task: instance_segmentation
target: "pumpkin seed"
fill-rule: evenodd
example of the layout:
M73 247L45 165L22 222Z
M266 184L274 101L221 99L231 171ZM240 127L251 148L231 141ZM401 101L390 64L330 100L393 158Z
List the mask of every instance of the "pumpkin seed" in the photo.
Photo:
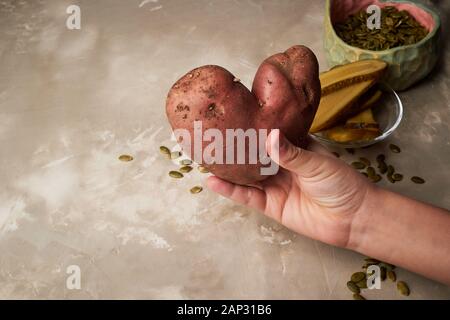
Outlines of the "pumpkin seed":
M364 261L366 261L367 264L379 264L380 262L379 260L372 258L365 258Z
M369 176L370 180L374 183L380 182L379 181L383 178L381 177L383 176L376 174L372 176Z
M347 284L348 289L354 293L358 293L358 294L360 293L360 289L354 282L350 281L348 281Z
M169 147L168 149L166 146L160 146L159 149L161 154L166 155L166 156L170 155L171 151L170 153Z
M390 176L392 176L394 174L395 170L393 166L392 165L388 165L387 171L387 175Z
M353 148L345 148L345 149L348 153L353 155L355 153L355 149Z
M184 159L180 161L180 165L184 166L191 165L193 162L189 159Z
M392 176L393 175L387 175L387 178L389 182L394 183L396 182Z
M366 300L363 296L358 293L354 293L353 295L353 299L356 300Z
M380 277L382 281L385 281L386 279L387 271L385 267L381 266L380 269Z
M396 181L401 181L403 179L403 175L398 173L396 173L391 177Z
M408 286L405 282L401 281L398 281L397 284L397 288L400 293L401 294L405 296L409 296L410 292L410 290Z
M370 266L373 265L378 265L378 263L368 263L366 262L363 266L363 267L361 268L366 269Z
M194 186L194 187L190 189L190 193L195 194L199 193L204 189L200 186Z
M132 161L134 158L130 155L121 155L117 158L121 161L126 162Z
M332 152L333 155L338 158L340 157L340 154L336 152Z
M198 166L198 171L202 173L209 173L210 171L206 168L202 166Z
M390 144L389 147L392 152L396 153L400 153L401 151L401 150L398 146L394 144Z
M421 184L425 183L425 180L422 178L417 176L413 176L411 179L411 181L417 184Z
M396 275L394 271L390 270L391 271L387 271L387 275L388 279L389 279L393 282L397 281L396 280Z
M390 271L394 270L396 266L385 262L380 263L389 271Z
M352 274L351 279L352 282L357 283L362 280L365 279L366 276L364 272L356 272Z
M183 178L184 176L183 174L177 171L170 171L169 174L170 177L178 179Z
M360 162L352 162L351 164L353 168L360 170L358 169L363 169L367 166L364 163Z
M368 167L367 170L366 170L369 177L370 178L375 176L376 174L375 169L372 167Z
M379 161L378 168L380 172L380 173L385 174L387 171L388 166L387 165L384 161L380 162Z
M367 289L367 281L365 277L364 279L356 283L357 286L361 289Z
M181 157L182 153L179 151L173 151L175 152L171 152L170 157L172 159L176 159L180 157Z
M182 173L189 173L193 168L191 166L185 165L187 166L183 166L178 170Z
M379 154L376 158L377 162L384 162L385 160L385 155L383 154Z
M367 166L367 167L371 166L371 164L370 160L364 157L361 157L359 158L360 162L361 162Z

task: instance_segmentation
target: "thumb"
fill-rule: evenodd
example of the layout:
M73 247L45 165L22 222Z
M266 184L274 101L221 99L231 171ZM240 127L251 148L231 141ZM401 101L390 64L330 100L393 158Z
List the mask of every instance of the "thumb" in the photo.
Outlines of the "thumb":
M319 166L322 161L321 156L315 153L295 146L277 129L271 131L266 142L266 150L270 157L280 166L288 170L296 173L302 176L310 176L310 172Z

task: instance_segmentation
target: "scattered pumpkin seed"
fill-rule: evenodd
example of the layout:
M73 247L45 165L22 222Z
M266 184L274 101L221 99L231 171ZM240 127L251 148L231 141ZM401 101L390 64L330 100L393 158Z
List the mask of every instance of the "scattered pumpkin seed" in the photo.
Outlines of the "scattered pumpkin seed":
M380 182L379 181L383 178L381 177L383 176L376 174L372 176L369 176L370 180L374 183Z
M353 155L355 153L355 149L353 148L345 148L345 149L348 153Z
M411 179L411 181L417 184L421 184L425 183L425 180L422 178L417 176L413 176Z
M394 174L395 170L393 166L392 165L388 165L387 171L387 175L390 176L392 176Z
M382 281L385 281L386 280L387 272L385 267L381 266L380 269L380 277Z
M375 176L376 174L375 169L372 167L368 167L367 170L366 170L369 177L370 178Z
M199 193L204 189L200 186L194 186L194 187L190 189L190 193L195 194Z
M367 268L373 265L379 265L375 263L368 263L366 262L363 266L362 268L366 270L367 272Z
M351 279L352 282L357 283L362 280L365 279L366 276L364 272L356 272L352 274Z
M361 289L366 289L367 287L367 281L365 277L364 279L356 283L357 286Z
M384 162L385 160L385 155L383 154L379 154L376 158L377 162Z
M390 270L388 272L387 270L387 275L388 279L389 279L393 282L397 281L396 280L396 275L394 271Z
M403 175L398 173L396 173L391 177L396 181L401 181L403 179Z
M367 166L364 163L356 161L357 162L352 162L351 164L353 168L360 170L361 169L363 169Z
M333 155L338 158L340 157L340 154L336 152L332 152Z
M182 153L179 151L173 151L175 152L171 152L170 157L172 159L176 159L180 157L181 157Z
M183 178L184 176L183 174L177 171L170 171L169 174L170 177L178 179Z
M117 158L121 161L126 162L132 161L134 159L131 155L127 155L123 154L125 155L121 155Z
M380 163L379 161L378 168L381 174L385 174L387 171L388 166L387 165L384 161L381 161Z
M169 156L171 152L170 152L169 148L168 148L165 146L160 146L159 149L161 154L168 156Z
M360 162L361 162L367 166L367 167L371 166L371 164L370 160L364 157L361 157L359 158Z
M185 165L187 166L183 166L178 170L182 173L188 173L193 169L192 166L191 166Z
M180 161L180 165L184 166L191 165L193 162L189 159L184 159Z
M198 171L202 173L209 173L209 170L206 168L202 166L198 166Z
M392 176L393 175L387 175L387 178L389 182L394 183L396 182Z
M382 262L381 265L385 267L388 271L390 271L394 270L396 266L385 262Z
M360 289L354 282L350 281L348 281L347 284L348 289L354 293L358 293L358 294L360 293Z
M362 295L358 293L354 293L353 295L353 299L356 300L366 300Z
M368 257L370 258L365 258L364 261L368 264L379 264L380 262L379 260L372 258Z
M389 147L392 152L396 153L400 153L401 151L400 147L398 147L398 146L394 144L390 144Z
M400 293L401 294L405 296L409 296L410 292L410 290L407 284L403 281L398 281L397 284L397 288Z

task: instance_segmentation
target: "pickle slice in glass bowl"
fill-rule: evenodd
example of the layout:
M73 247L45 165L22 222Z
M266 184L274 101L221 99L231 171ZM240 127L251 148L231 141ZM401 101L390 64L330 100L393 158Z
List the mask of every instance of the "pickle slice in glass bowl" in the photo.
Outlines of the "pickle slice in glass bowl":
M400 98L396 92L386 84L380 83L376 85L382 91L382 95L371 110L374 118L378 124L379 133L371 135L370 129L365 131L370 134L363 134L360 130L355 136L355 140L341 142L331 139L329 134L325 131L314 133L310 133L310 136L317 141L332 146L346 148L357 148L369 146L384 140L396 130L402 120L403 114L403 106ZM365 129L363 128L353 128L356 129Z

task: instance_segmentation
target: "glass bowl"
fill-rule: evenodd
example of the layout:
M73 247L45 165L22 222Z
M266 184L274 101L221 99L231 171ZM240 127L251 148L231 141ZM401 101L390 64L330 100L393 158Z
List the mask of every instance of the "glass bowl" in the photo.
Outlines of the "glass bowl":
M384 140L394 132L401 122L403 115L403 106L401 100L396 92L386 84L380 84L377 84L383 93L373 109L372 109L374 117L379 124L382 134L374 139L348 142L338 142L327 138L319 132L314 134L310 133L310 136L315 140L328 145L345 148L359 148L369 146Z

